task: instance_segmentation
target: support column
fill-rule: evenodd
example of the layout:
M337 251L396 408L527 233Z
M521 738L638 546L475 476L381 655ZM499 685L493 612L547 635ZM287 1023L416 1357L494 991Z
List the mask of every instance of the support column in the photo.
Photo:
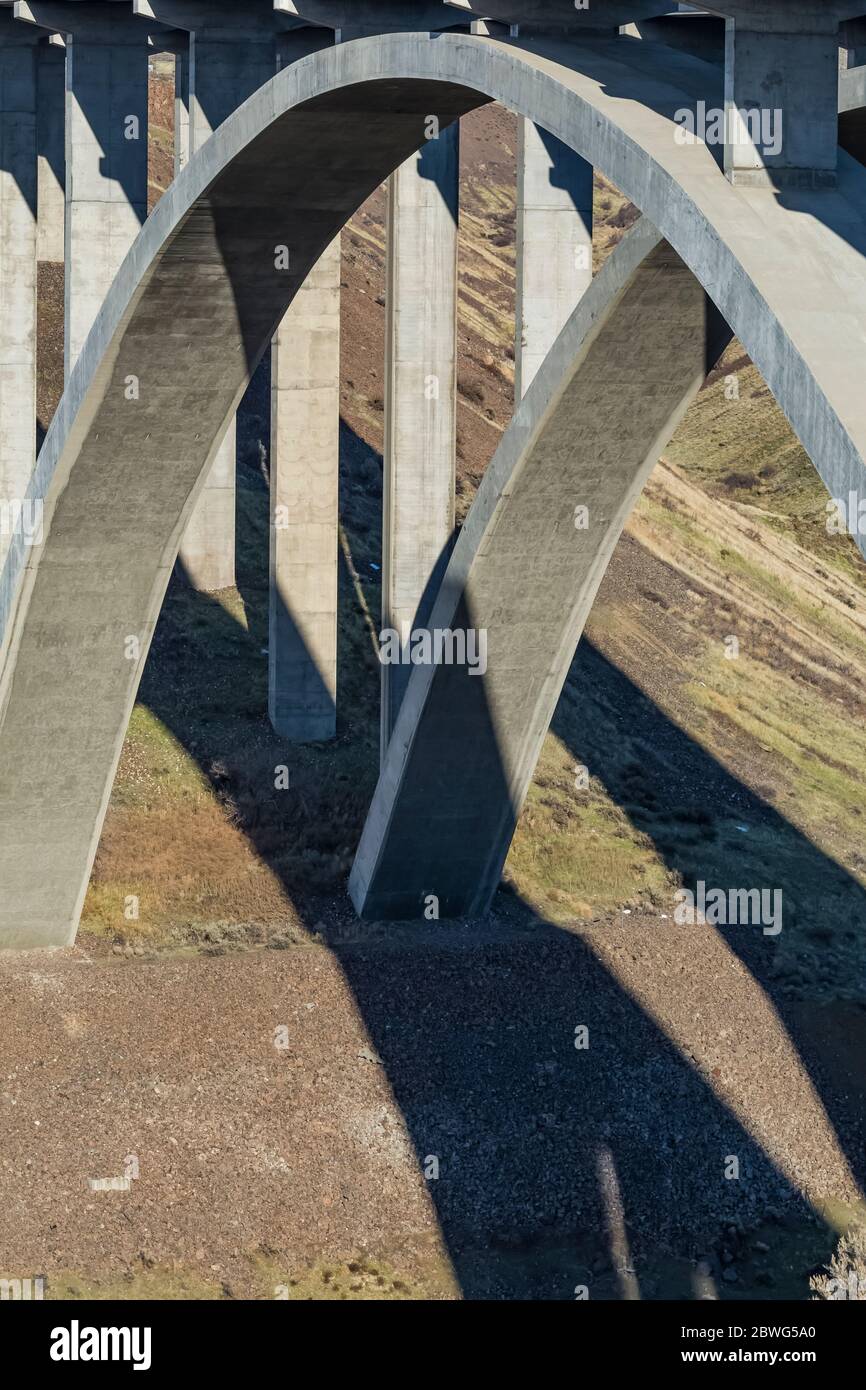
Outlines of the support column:
M388 276L386 341L382 626L403 633L425 624L450 552L454 533L456 406L457 229L459 196L459 128L454 124L395 172L389 183ZM400 30L428 30L461 24L467 17L435 0L401 0L397 5L378 0L273 0L278 11L335 28L337 43ZM381 752L383 759L412 667L390 665L382 667ZM298 591L292 596L295 618L311 601L298 568ZM322 563L319 537L310 540L310 573ZM325 698L314 671L306 672L307 687L321 702ZM337 459L333 461L331 515L336 519ZM317 601L311 616L323 633L326 618ZM337 607L330 617L335 648ZM328 553L336 553L336 532L328 544ZM272 469L291 465L272 458ZM307 544L299 531L295 544Z
M15 18L65 36L66 50L65 162L66 170L65 226L65 373L69 376L116 273L147 215L148 52L146 32L127 10L109 0L82 0L72 5L53 0L15 0Z
M147 215L147 138L148 116L147 49L144 39L106 13L104 32L73 33L67 37L66 163L67 167L65 313L66 324L65 355L68 378L118 269Z
M515 401L521 401L556 338L592 280L593 168L583 158L539 127L521 117L519 126L517 175Z
M263 36L261 41L244 40L241 27L223 32L206 30L192 33L190 41L190 149L194 153L230 114L275 72L274 36ZM191 516L180 547L179 558L192 587L205 593L232 587L235 582L236 441L236 421L232 420L212 465L210 473Z
M408 645L410 632L426 624L452 548L455 520L457 252L459 193L459 124L454 124L429 141L391 176L389 184L387 267L382 627L400 632L402 648ZM381 755L383 762L411 671L411 665L390 664L382 666Z
M338 236L303 284L272 343L271 378L269 669L269 716L277 734L297 743L332 739L336 730L338 507L339 459L340 241Z
M209 0L134 0L134 14L189 30L188 109L190 153L194 153L242 103L275 74L275 33L283 22L275 15L271 0L252 0L233 9ZM216 455L181 542L178 558L192 587L203 593L232 587L235 581L236 425L233 419ZM184 116L182 94L175 113L181 118L179 147L182 151Z
M62 263L64 259L65 193L65 44L59 35L41 39L36 50L37 68L37 92L38 198L37 261Z
M15 528L22 524L21 508L35 461L36 434L35 365L36 341L36 237L37 225L36 50L39 34L15 23L9 12L0 13L0 567Z
M341 244L338 236L302 287L274 337L271 352L270 523L269 590L269 715L273 728L284 739L303 743L329 740L336 734L339 504L340 326ZM282 68L335 41L332 30L302 28L278 37L278 67Z
M190 79L189 40L184 47L180 45L175 49L175 91L174 114L174 172L176 178L188 162L190 151Z
M752 20L746 10L726 20L725 69L725 132L724 169L732 183L756 186L829 188L836 185L838 138L838 17L831 2L823 13L816 8L799 12L778 5Z

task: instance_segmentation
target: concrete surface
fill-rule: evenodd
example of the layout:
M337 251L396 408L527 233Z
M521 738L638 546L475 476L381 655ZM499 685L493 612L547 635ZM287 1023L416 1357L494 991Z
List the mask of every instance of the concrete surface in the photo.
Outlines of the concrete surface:
M68 378L117 271L147 215L147 146L148 110L146 33L126 9L112 3L61 4L54 0L37 0L13 5L15 18L51 31L62 31L66 40L66 99L65 122L66 172L65 227L65 365Z
M312 271L274 337L271 350L270 499L268 706L273 728L291 742L314 742L333 738L336 732L339 526L340 308L341 255L338 238ZM302 27L276 37L277 70L333 43L331 31Z
M486 632L488 669L483 681L464 665L416 666L364 830L349 883L353 901L360 914L375 919L423 917L432 895L441 918L484 914L498 884L516 823L582 629L626 519L661 452L730 337L691 272L650 227L637 226L614 251L581 301L525 398L485 475L432 611L431 628ZM575 508L587 509L581 525Z
M429 141L389 179L386 269L385 435L383 458L382 628L408 633L425 626L451 551L455 524L457 269L459 201L459 127L456 123ZM383 761L411 670L401 664L382 665L380 747Z
M340 322L341 247L337 236L302 285L272 344L271 368L269 663L268 703L270 720L276 732L291 742L314 742L333 738L336 731L339 504Z
M189 144L191 152L200 148L239 105L273 76L276 66L276 20L272 8L259 0L247 10L218 7L208 0L151 0L137 7L144 19L146 11L161 21L190 29L188 56ZM236 482L236 422L231 419L184 536L178 557L191 587L204 593L230 588L235 581Z
M64 259L65 191L65 48L44 38L37 47L37 136L38 158L37 171L38 193L37 261L62 263Z
M593 166L539 127L523 119L519 124L517 167L515 352L515 401L521 401L552 346L593 277Z
M45 500L46 538L38 550L13 544L0 580L2 651L0 754L0 878L4 884L0 929L6 945L63 944L73 937L127 721L179 540L228 419L293 295L349 215L422 141L430 104L453 119L491 97L517 109L593 162L645 212L709 293L761 372L835 497L862 487L866 426L862 386L866 331L866 171L841 153L836 191L787 193L733 187L704 145L679 146L673 138L672 115L685 102L719 98L702 64L667 49L649 49L642 39L565 45L553 41L503 42L463 35L400 35L338 46L293 65L251 98L196 155L160 202L132 249L100 313L44 444L29 490ZM294 270L277 270L273 248L289 237ZM126 399L123 381L132 372L143 382L138 402Z

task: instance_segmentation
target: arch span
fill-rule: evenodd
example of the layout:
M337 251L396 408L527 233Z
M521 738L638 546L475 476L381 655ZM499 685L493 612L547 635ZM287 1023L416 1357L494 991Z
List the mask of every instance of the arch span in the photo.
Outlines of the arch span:
M76 366L33 473L31 497L45 499L44 541L26 553L15 537L0 578L0 940L6 945L59 945L73 938L128 718L177 547L215 447L270 337L312 265L358 204L423 141L425 116L434 111L444 125L493 97L520 111L598 165L643 210L707 291L754 359L832 492L842 495L861 483L866 431L862 384L866 310L866 172L842 154L838 190L780 200L773 192L732 188L705 146L677 146L672 115L698 99L720 100L705 65L639 40L503 42L465 35L423 34L362 39L312 56L283 71L225 123L191 161L149 219L123 265Z
M482 680L466 665L419 666L413 671L389 746L352 872L349 889L360 915L379 919L419 917L432 894L443 918L483 914L497 885L525 797L580 636L622 528L664 446L732 335L690 270L643 218L615 250L584 295L533 382L487 471L449 563L429 623L430 629L484 632L486 671Z

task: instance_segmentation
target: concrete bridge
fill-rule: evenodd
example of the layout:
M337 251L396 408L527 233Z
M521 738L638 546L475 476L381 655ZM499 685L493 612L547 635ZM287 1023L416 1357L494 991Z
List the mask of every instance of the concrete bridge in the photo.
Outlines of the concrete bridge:
M286 740L325 740L335 732L339 355L339 230L367 196L389 178L383 629L483 637L485 660L383 665L381 774L350 882L361 915L416 918L434 896L442 916L483 912L495 888L548 725L603 571L648 473L732 332L742 340L834 497L861 491L866 450L866 168L839 146L839 113L862 108L866 0L721 0L698 14L647 0L485 0L245 0L21 0L0 10L0 504L0 945L57 947L73 940L123 740L169 576L179 555L191 583L204 591L230 586L234 575L234 412L260 359L272 343L270 715ZM519 112L517 411L454 543L456 237L459 118L492 98ZM36 260L63 256L66 269L66 391L37 458L34 421ZM176 180L146 216L147 53L176 53ZM600 168L644 214L595 279L591 278L592 168Z

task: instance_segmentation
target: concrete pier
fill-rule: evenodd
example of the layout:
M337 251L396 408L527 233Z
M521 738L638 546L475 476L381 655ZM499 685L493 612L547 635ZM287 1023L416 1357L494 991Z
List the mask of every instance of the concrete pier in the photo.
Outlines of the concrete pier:
M37 72L37 174L38 192L37 261L62 263L64 258L65 190L65 45L58 34L56 42L47 37L41 39L36 50Z
M389 179L387 267L382 597L382 628L408 633L425 623L450 554L455 521L457 242L459 195L459 126L440 130ZM396 4L381 0L275 0L281 12L333 27L339 43L386 31L438 28L465 23L466 17L435 0ZM411 669L403 665L382 665L380 753L383 760ZM306 684L316 698L319 689L315 670L308 672ZM319 540L312 539L311 573L319 563ZM309 619L321 630L326 615L317 610ZM338 484L335 461L332 487L335 509ZM301 605L310 601L305 586L300 593ZM298 613L298 594L292 608Z
M272 343L271 386L269 664L269 715L276 733L296 743L331 739L336 731L337 622L340 299L340 237L336 238L303 284Z
M175 92L174 115L174 168L176 177L186 165L190 152L190 90L189 67L189 44L188 39L185 47L178 47L175 53Z
M517 192L517 229L515 333L515 402L521 401L550 349L592 279L593 166L541 128L521 118L519 126Z
M432 138L393 174L389 183L387 262L382 628L397 630L405 642L413 628L425 626L450 554L455 522L457 242L459 194L459 125L455 124ZM384 758L412 666L391 664L382 666L381 753Z
M15 17L65 35L66 43L65 362L68 377L117 271L147 215L147 131L148 127L147 34L124 7L102 0L71 5L52 0L14 4Z
M149 17L190 32L188 60L188 104L189 150L194 153L249 96L273 77L276 68L275 37L280 21L267 0L253 0L245 7L222 7L211 0L135 0L134 10L142 19ZM180 545L179 561L192 588L202 592L215 592L235 585L236 425L233 419L225 434ZM179 148L183 159L184 111L180 97L181 126Z
M38 32L16 24L8 11L0 14L0 566L4 560L16 521L16 505L23 502L35 459L36 435L35 379L36 357L36 242L37 238L36 111Z
M835 186L838 148L839 18L831 2L825 7L770 4L753 17L744 5L725 24L725 118L724 167L730 182L740 185L819 188Z
M337 635L338 627L340 304L341 252L338 236L303 285L273 340L271 354L270 508L268 694L269 717L276 732L289 741L302 743L328 740L336 734ZM303 27L277 37L277 62L280 69L335 42L332 30Z

